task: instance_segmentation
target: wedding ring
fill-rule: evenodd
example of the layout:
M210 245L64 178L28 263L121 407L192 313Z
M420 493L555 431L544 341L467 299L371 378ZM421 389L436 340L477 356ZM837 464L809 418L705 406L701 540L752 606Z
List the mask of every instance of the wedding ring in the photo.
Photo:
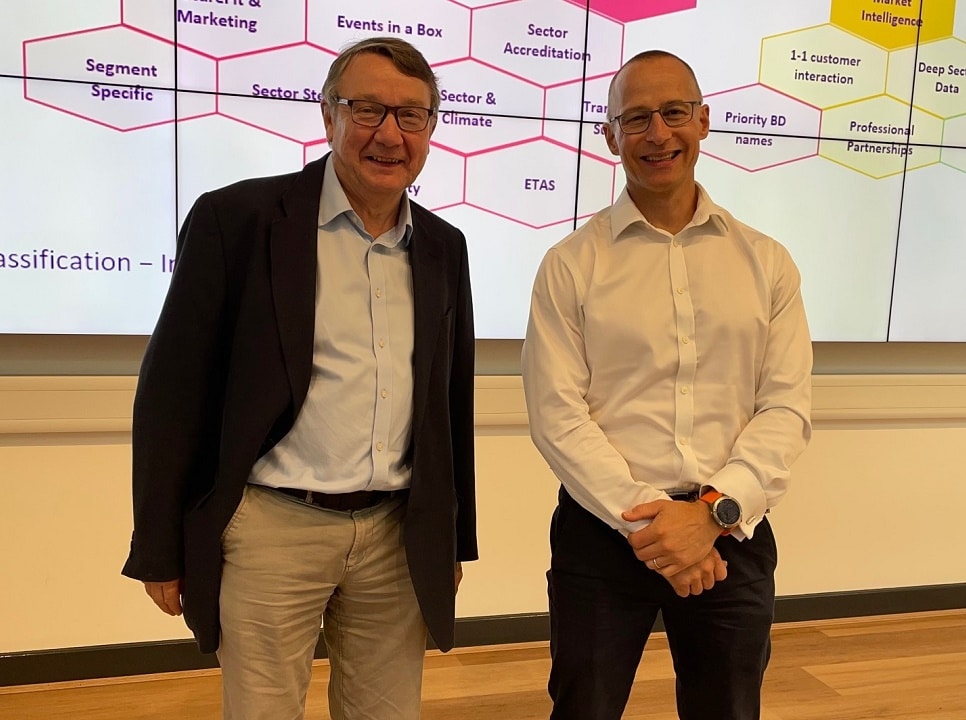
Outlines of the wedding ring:
M658 570L662 569L663 566L659 565L656 558L654 558L653 560L652 558L652 563L654 570Z

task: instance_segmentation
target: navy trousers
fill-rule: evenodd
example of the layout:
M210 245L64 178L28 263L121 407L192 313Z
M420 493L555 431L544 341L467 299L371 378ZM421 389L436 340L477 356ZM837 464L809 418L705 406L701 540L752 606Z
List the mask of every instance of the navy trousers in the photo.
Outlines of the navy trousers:
M662 615L675 670L677 706L680 720L759 720L761 685L770 654L770 631L774 615L776 544L769 523L764 519L756 528L754 538L741 542L729 537L720 537L715 546L728 564L728 578L700 596L677 597L667 580L636 559L625 537L582 508L561 488L551 527L552 564L547 576L550 605L552 667L548 687L554 705L550 720L620 720L645 646L659 611Z

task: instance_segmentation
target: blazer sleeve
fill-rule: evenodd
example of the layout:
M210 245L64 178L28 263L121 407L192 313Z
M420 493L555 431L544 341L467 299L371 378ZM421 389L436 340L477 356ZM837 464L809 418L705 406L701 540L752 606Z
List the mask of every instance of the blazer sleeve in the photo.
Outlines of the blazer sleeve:
M167 581L183 576L183 514L189 506L199 501L213 484L216 465L228 341L225 330L226 266L222 232L211 196L202 195L190 211L178 236L174 273L157 324L142 361L134 403L132 434L132 479L134 527L130 552L122 574L144 581Z
M457 503L456 531L457 535L456 560L461 561L478 560L475 489L474 418L475 335L466 239L460 232L459 237L460 256L455 307L455 335L450 381L450 410L452 439L454 458L454 479Z

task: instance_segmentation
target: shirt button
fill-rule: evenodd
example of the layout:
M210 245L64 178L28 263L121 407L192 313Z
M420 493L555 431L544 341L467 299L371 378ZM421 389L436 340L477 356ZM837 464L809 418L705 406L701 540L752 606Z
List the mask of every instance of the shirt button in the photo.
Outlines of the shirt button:
M684 385L681 389L681 394L685 395L689 394L689 387Z
M384 446L382 442L377 442L375 447L377 451L382 451Z
M688 438L683 437L679 439L679 443L684 446L688 446L689 442Z
M684 344L689 344L690 340L691 339L687 336L682 336L681 341Z
M388 392L385 388L381 391L381 395L384 399L388 397Z
M384 339L379 339L378 344L378 345L380 348L384 348L385 347L385 343Z
M676 290L676 291L679 295L685 293L685 288L683 287L678 287Z
M381 298L382 296L382 292L380 288L378 288L375 290L375 294L376 298Z
M673 240L671 244L675 247L680 247L681 243L677 240Z

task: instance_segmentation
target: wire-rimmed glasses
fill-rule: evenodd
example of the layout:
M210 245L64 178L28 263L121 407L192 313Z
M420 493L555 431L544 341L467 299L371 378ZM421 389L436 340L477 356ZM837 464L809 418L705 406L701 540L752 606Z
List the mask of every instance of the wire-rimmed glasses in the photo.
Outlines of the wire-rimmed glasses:
M658 113L667 127L677 127L685 125L692 119L695 107L702 104L702 101L690 101L676 100L665 103L656 109L633 108L612 118L610 122L618 122L621 129L625 134L636 134L646 131L650 125L653 114Z

